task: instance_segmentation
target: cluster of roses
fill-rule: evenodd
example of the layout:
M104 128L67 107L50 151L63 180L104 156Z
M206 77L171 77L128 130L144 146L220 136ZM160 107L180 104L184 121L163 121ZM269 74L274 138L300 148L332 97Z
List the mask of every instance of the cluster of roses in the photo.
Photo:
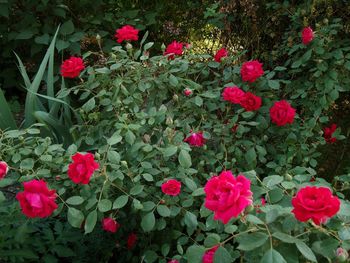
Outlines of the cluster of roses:
M223 171L220 175L214 176L208 180L204 188L205 194L205 207L214 212L214 219L221 220L224 224L243 213L245 209L253 203L252 193L250 189L250 180L241 174L236 177L229 171ZM294 215L300 222L305 222L311 219L317 225L324 223L339 211L340 203L339 199L326 187L316 187L306 186L298 191L292 202ZM24 214L30 218L37 217L43 218L50 216L57 207L56 201L57 195L56 190L50 190L44 180L33 180L23 183L24 191L17 194L17 198ZM76 184L88 184L93 173L99 168L99 164L95 162L94 157L91 153L83 154L78 153L71 157L73 161L68 168L68 176ZM262 99L250 92L246 92L236 87L225 87L222 95L223 99L233 104L238 104L247 111L255 111L261 107ZM270 117L272 122L279 126L293 123L295 111L287 101L283 100L274 103L270 110ZM255 60L243 63L241 70L242 81L253 83L264 74L261 63ZM71 57L63 62L61 69L62 76L68 78L78 77L85 68L83 60L78 57ZM131 26L127 25L117 30L115 36L119 44L125 41L138 41L138 30ZM161 185L162 192L167 195L176 196L181 193L181 182L174 179L169 179ZM183 54L184 44L174 41L165 50L164 55L171 59ZM193 146L203 146L205 142L203 132L191 133L184 141ZM112 216L102 219L102 226L104 230L114 233L119 229L120 225ZM306 45L310 43L314 37L313 30L309 27L302 30L302 42ZM336 139L331 136L336 129L336 124L324 129L324 136L327 142L333 143ZM211 263L218 246L215 246L206 252L202 262ZM219 62L228 55L227 49L221 48L214 57L215 61ZM0 162L0 180L8 173L8 165L4 162ZM137 235L133 233L128 236L127 246L130 250L137 240ZM192 93L191 89L185 89L184 94L189 97ZM168 262L173 263L179 262L175 259ZM185 48L189 48L189 44L185 44Z

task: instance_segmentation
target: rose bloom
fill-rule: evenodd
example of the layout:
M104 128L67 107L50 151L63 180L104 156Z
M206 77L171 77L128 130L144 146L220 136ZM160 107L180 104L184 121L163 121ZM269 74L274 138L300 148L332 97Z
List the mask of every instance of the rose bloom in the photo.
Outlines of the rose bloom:
M220 63L222 58L227 57L228 55L228 51L224 48L220 48L222 49L218 50L214 57L214 59L215 61Z
M302 30L302 42L304 45L308 45L314 38L314 33L311 27L307 27Z
M252 83L254 82L265 73L262 67L263 64L258 61L259 60L254 60L252 61L248 61L243 63L241 69L241 74L243 81Z
M292 211L298 221L305 222L311 219L315 224L319 225L323 223L326 223L328 219L332 217L339 211L340 207L340 202L338 197L332 195L332 193L330 189L326 187L306 186L298 191L295 197L292 198L292 204L294 208Z
M115 38L116 38L118 43L122 43L124 40L127 41L136 41L138 40L138 36L139 30L130 25L126 25L121 28L116 30Z
M179 263L179 261L175 259L171 259L173 260L168 261L168 263Z
M271 121L277 125L278 126L283 126L287 124L292 124L294 120L296 110L293 108L291 106L287 101L283 100L282 101L278 101L274 103L274 104L270 109L270 115Z
M203 132L196 132L198 133L193 133L185 139L184 138L184 142L186 142L192 146L199 147L200 147L204 145L206 141L204 137L203 136Z
M45 181L43 180L31 180L31 181L23 183L24 187L24 191L17 193L16 197L20 204L22 211L27 217L33 218L37 217L42 218L49 217L58 206L55 201L57 196L56 194L56 190L49 190Z
M135 233L131 233L131 235L130 233L127 239L127 249L130 250L134 247L137 241L137 235Z
M85 68L84 63L82 58L72 56L68 59L67 59L62 63L60 73L61 71L61 75L66 78L74 78L79 76L82 70L83 71Z
M228 87L224 88L223 93L222 91L222 96L225 101L228 101L234 104L240 104L243 98L244 98L245 92L236 86L232 87Z
M243 175L234 176L231 171L222 171L219 176L215 176L209 179L204 188L205 194L206 194L205 201L205 207L210 210L214 212L214 219L221 220L224 224L228 223L231 218L236 217L248 206L252 204L252 193L250 189L250 180Z
M168 58L170 60L174 59L175 57L175 55L182 55L183 53L183 43L179 42L178 42L175 40L167 46L165 52L164 51L164 56L169 55Z
M247 111L253 111L257 110L261 107L262 101L261 97L255 95L249 92L246 92L240 103L241 106Z
M205 254L204 254L202 259L202 263L213 263L216 250L220 247L218 246L216 246L211 249L205 252Z
M334 137L332 137L333 133L336 131L337 127L337 125L336 124L332 124L332 125L329 126L331 127L325 127L323 130L324 133L323 136L325 139L327 143L333 143L337 141L338 140Z
M184 92L185 97L186 96L190 96L192 94L192 90L188 89L185 89Z
M171 179L166 182L162 184L161 189L164 194L174 196L180 195L179 194L181 190L181 182L178 181L174 179Z
M72 158L73 162L68 166L68 175L72 181L76 184L88 184L90 180L90 178L94 172L96 170L99 168L99 164L94 160L94 155L90 153L83 154L77 153L76 154L72 156Z
M4 178L8 172L9 168L6 162L2 161L0 163L0 180Z
M102 220L102 224L103 230L104 230L108 232L114 233L119 229L120 225L117 221L112 218L108 217L109 218L105 218Z

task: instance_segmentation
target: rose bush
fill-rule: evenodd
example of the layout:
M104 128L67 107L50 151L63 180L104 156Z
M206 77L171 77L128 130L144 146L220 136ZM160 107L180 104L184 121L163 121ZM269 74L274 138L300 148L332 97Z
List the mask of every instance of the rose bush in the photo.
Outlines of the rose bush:
M315 174L317 146L326 143L322 130L328 121L325 111L335 100L334 89L338 94L343 91L333 78L333 91L328 91L327 71L318 72L317 55L311 60L314 48L332 50L334 43L317 37L309 45L297 44L285 65L263 66L258 60L242 63L235 57L228 56L220 62L213 61L213 56L188 54L182 43L174 41L163 54L151 56L149 50L154 43L146 43L147 33L139 43L138 48L115 46L102 65L87 65L79 83L72 88L63 87L59 94L61 100L74 95L81 107L75 111L82 120L69 129L75 142L66 149L36 135L44 130L41 125L27 130L1 132L2 158L11 167L6 177L0 181L2 187L12 185L24 190L16 183L44 179L48 186L31 192L26 199L32 209L43 209L47 199L53 201L53 192L47 196L49 189L56 190L58 209L44 209L46 215L53 212L52 217L58 220L67 220L70 225L88 236L105 229L114 249L108 255L115 254L120 262L167 262L173 260L180 262L232 262L236 260L248 262L311 262L336 260L338 247L349 250L350 205L343 194L343 182L327 182ZM343 50L343 64L349 61L349 50ZM307 193L311 189L320 189L323 194ZM321 209L327 199L333 201L326 205L328 212ZM185 88L192 91L191 97L184 94ZM337 68L342 61L338 60L331 65ZM340 130L333 137L341 140ZM305 83L311 84L301 91L300 85L304 87Z

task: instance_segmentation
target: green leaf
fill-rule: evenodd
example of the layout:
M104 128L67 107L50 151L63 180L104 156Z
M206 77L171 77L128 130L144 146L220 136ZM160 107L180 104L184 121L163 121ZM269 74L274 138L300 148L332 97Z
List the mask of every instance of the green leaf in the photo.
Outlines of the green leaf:
M233 260L230 254L224 247L220 246L216 251L214 255L214 263L231 263Z
M68 209L68 213L67 215L68 221L73 227L80 228L82 223L84 219L84 216L82 212L81 211L71 207L69 208Z
M17 126L15 120L13 116L10 108L4 96L2 89L0 89L0 129L2 130L13 129L17 129Z
M169 217L171 213L170 209L166 206L164 205L160 205L157 207L157 211L160 216L165 217Z
M246 160L248 164L252 164L255 165L256 161L256 157L257 157L255 149L253 147L251 148L246 152L245 157Z
M268 80L268 86L272 89L279 89L280 85L278 81L276 80Z
M84 201L84 199L80 196L73 196L69 198L66 201L67 204L74 205L79 205L83 203Z
M111 150L107 152L107 157L108 161L112 162L110 163L118 164L120 161L120 154L118 152Z
M97 220L97 212L98 211L94 210L90 212L87 217L85 223L84 227L85 233L86 234L87 234L93 231L94 228L96 224Z
M122 137L119 133L119 131L115 132L108 140L107 138L107 143L110 145L114 145L122 141Z
M155 224L155 217L153 212L149 212L151 213L148 213L142 217L141 224L142 229L146 232L149 232L154 228Z
M202 263L202 259L205 252L205 248L202 246L192 245L194 246L191 246L187 249L186 254L187 262L196 263Z
M110 200L106 199L102 199L98 204L98 208L100 212L106 212L112 209L112 202Z
M280 232L274 232L272 236L286 243L295 243L299 240L298 239L294 237L284 233Z
M131 130L128 130L125 136L125 138L126 142L130 144L131 145L133 145L136 138L134 134Z
M249 251L257 248L263 245L268 239L268 235L264 233L261 232L257 232L257 233L248 234L244 234L240 236L237 237L237 240L239 244L238 249L245 251Z
M31 158L25 158L27 159L23 159L20 164L20 168L22 169L29 170L33 169L34 165L34 160Z
M255 224L264 224L264 222L262 220L255 216L250 214L248 214L247 217L247 221L252 223Z
M114 201L113 205L113 209L119 209L123 207L127 204L128 200L128 196L126 195L122 195L120 196Z
M70 20L66 21L66 22L62 24L60 32L62 34L69 35L67 34L72 34L74 31L74 25L72 21L73 20Z
M170 146L166 148L163 151L163 156L165 157L169 157L174 155L177 151L178 147L176 146Z
M187 211L185 214L184 218L184 222L186 226L192 229L196 228L198 224L197 217L196 215L191 212Z
M178 80L174 75L170 74L169 78L169 82L171 86L176 87L177 87L178 83Z
M270 175L272 176L265 177L263 180L263 184L265 184L268 188L272 188L274 186L280 183L284 180L282 176L276 175Z
M279 252L271 248L265 253L260 262L261 263L287 263L287 262Z
M191 156L190 155L187 151L183 150L181 150L179 155L178 158L179 162L182 167L186 169L190 168L192 164L191 160Z
M95 98L94 97L90 99L83 105L82 104L82 109L86 112L88 112L94 109L96 104L95 102Z
M220 243L220 236L217 234L211 233L205 238L204 242L204 246L210 248Z
M143 191L144 187L144 186L139 184L137 185L136 185L130 189L130 194L133 195L137 195L141 193Z
M317 260L312 250L303 242L299 240L300 241L296 242L296 245L298 249L304 257L313 262L317 262Z

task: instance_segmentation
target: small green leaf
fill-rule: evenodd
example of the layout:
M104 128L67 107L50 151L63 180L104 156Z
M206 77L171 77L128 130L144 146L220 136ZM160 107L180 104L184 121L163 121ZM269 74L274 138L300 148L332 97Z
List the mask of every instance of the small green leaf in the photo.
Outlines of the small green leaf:
M133 145L136 138L134 134L131 130L128 130L125 136L125 138L126 142L130 144L131 145Z
M87 217L85 223L84 227L85 233L86 234L87 234L93 231L94 228L96 224L97 220L97 212L98 211L94 210L90 212Z
M196 263L201 263L202 261L203 256L205 252L205 248L202 246L192 245L194 246L191 246L187 249L186 254L187 262Z
M317 262L317 260L312 250L303 242L299 240L300 241L296 242L296 245L298 249L304 257L313 262Z
M67 215L68 221L73 227L80 228L82 223L84 219L84 216L82 212L81 211L71 207L67 209L69 210L68 211Z
M257 248L263 245L268 239L268 235L264 233L261 232L257 232L257 233L248 234L244 234L240 236L237 237L237 240L239 244L238 249L245 251L249 251Z
M163 205L159 205L157 208L157 211L160 216L165 217L169 217L171 212L169 208L167 206Z
M120 196L114 201L113 205L113 209L119 209L123 207L127 204L128 200L128 196L126 195L122 195Z
M79 205L83 203L84 201L84 199L80 196L73 196L69 198L66 201L67 204L74 205Z
M191 160L191 156L190 155L187 151L183 150L181 150L179 155L178 158L179 162L182 167L186 169L190 168L192 164Z
M98 204L98 208L100 212L106 212L112 209L112 202L110 200L106 199L102 199Z
M165 157L169 157L174 155L177 151L178 147L176 146L170 146L166 148L163 151L163 156Z
M107 143L110 145L114 145L122 141L122 137L119 133L119 132L120 131L116 132L108 139L107 138Z
M149 212L151 213L148 213L142 217L141 224L142 229L146 232L149 232L154 228L155 224L155 217L153 212Z
M74 31L74 25L72 21L73 20L70 20L66 21L66 22L62 24L60 31L61 34L66 34L64 35L72 34Z
M287 263L286 261L281 254L277 251L271 248L265 253L260 262L261 263Z
M143 185L136 185L130 189L130 194L133 195L137 195L141 193L143 191L144 187Z
M214 255L214 263L231 263L233 260L230 254L224 247L220 246L216 251Z

